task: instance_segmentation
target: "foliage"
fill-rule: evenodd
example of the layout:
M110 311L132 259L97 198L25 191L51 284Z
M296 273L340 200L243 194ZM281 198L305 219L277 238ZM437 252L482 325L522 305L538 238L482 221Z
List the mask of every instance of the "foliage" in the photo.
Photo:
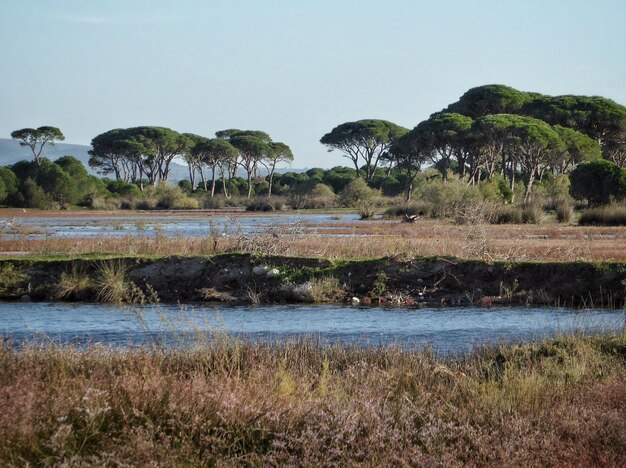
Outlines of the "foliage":
M118 352L100 347L10 346L5 342L0 349L0 391L4 404L0 419L0 464L7 466L74 465L138 465L171 466L191 465L320 466L390 465L409 466L622 466L626 447L625 338L622 334L604 337L568 336L526 344L481 347L466 355L444 359L427 350L408 350L400 345L386 348L328 345L315 341L263 344L241 343L216 333L202 336L198 345L169 350L141 348Z
M33 179L29 177L21 184L19 196L16 197L16 204L23 207L41 209L45 209L49 207L51 202L51 199L45 192Z
M491 84L473 88L469 90L456 102L448 106L444 111L463 114L474 119L487 115L494 114L514 114L519 112L526 103L530 102L532 98L528 93L522 92L508 86L496 84Z
M19 186L19 182L17 178L13 172L8 168L0 167L0 179L2 182L4 196L0 198L0 203L8 202L6 203L10 204L13 202L13 199L18 192Z
M117 261L104 261L99 263L96 270L96 274L94 282L94 286L97 292L97 298L99 302L114 303L121 303L129 299L130 285L128 278L128 270L126 265L120 260Z
M189 209L198 208L199 204L197 200L189 197L185 193L180 187L170 185L166 182L161 182L157 188L151 190L146 193L147 198L153 197L156 198L156 207L166 209Z
M379 197L380 192L369 187L363 179L354 179L339 195L339 200L342 206L356 208L365 205L371 205Z
M345 157L351 160L358 174L361 161L365 164L365 178L367 182L371 180L378 165L398 138L408 130L385 120L368 119L351 122L346 122L336 127L330 132L321 137L320 142L328 147L330 151L337 149L341 151Z
M59 166L54 163L50 163L42 165L36 179L37 184L55 201L59 203L62 207L68 204L74 204L78 201L79 193L75 180Z
M481 202L481 195L478 187L468 185L464 182L460 180L450 180L444 184L439 180L436 179L427 181L420 185L421 200L428 203L432 206L431 216L438 218L452 218L463 206L476 204Z
M114 180L103 178L106 188L110 193L124 197L141 197L141 192L137 186L137 185L127 182L123 180Z
M54 141L60 141L64 140L64 136L58 128L50 126L43 126L36 129L31 128L27 128L16 130L11 133L11 137L19 142L20 145L30 148L37 165L41 165L42 159L42 154L43 150L46 145L54 145Z
M580 217L579 222L580 225L616 226L626 226L626 206L622 205L611 205L593 208L583 211Z
M615 164L605 160L598 160L579 165L570 175L571 186L570 191L572 196L577 199L586 199L592 205L598 205L607 203L614 199L618 200L626 197L626 171L621 169Z

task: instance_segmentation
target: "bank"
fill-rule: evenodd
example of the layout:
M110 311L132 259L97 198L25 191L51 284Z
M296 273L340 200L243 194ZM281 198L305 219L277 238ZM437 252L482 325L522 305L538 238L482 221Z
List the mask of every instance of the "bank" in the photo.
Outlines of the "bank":
M237 303L346 302L362 305L374 304L431 305L443 306L504 304L555 305L582 307L623 307L626 300L626 262L487 262L446 257L424 257L405 259L396 257L362 260L329 260L325 259L229 253L212 256L194 257L127 257L102 255L70 257L26 257L0 260L0 300L114 302L220 302Z

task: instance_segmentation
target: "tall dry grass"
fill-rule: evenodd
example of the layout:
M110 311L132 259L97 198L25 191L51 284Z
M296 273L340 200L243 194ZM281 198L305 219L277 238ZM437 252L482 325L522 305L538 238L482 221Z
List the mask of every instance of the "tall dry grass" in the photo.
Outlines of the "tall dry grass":
M143 349L115 352L106 348L77 349L33 346L15 350L4 343L0 350L0 464L7 466L44 465L355 465L390 465L623 466L626 462L626 335L599 338L565 337L534 344L488 348L463 358L442 360L425 351L409 351L399 348L324 347L312 342L279 345L261 344L217 344L186 351Z

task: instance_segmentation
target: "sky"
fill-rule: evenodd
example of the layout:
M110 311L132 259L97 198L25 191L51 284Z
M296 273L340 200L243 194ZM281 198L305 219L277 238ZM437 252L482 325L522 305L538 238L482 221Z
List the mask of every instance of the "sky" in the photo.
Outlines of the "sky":
M460 97L468 88L494 83L551 95L568 94L601 95L626 105L626 0L617 0L285 0L0 0L0 138L9 138L13 129L51 125L61 128L67 143L88 144L94 136L113 128L156 125L212 137L216 131L229 128L262 130L293 148L295 168L346 165L350 162L318 143L321 136L343 122L369 118L381 118L411 128Z

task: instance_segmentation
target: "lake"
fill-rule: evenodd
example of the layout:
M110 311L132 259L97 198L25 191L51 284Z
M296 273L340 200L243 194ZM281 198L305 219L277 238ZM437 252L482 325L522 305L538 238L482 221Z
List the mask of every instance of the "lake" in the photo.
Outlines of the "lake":
M206 305L164 305L120 308L113 305L53 303L0 303L0 336L17 344L34 341L85 346L100 344L118 347L147 345L188 346L198 342L227 336L245 341L280 342L313 338L325 344L341 343L362 346L398 345L413 348L431 347L438 354L453 354L471 350L474 346L489 343L513 343L552 337L559 333L605 333L623 330L625 326L626 312L622 310L576 310L561 308L512 308L507 307L481 308L453 308L353 307L330 305L286 305L233 307Z
M296 213L228 216L208 212L206 215L171 215L147 214L136 216L121 216L117 217L98 215L89 216L45 217L29 217L17 218L14 220L3 220L14 228L5 228L2 233L5 239L27 238L32 239L43 239L49 237L74 238L123 237L130 235L153 235L195 237L204 237L214 235L252 235L272 229L297 229L303 233L312 234L322 234L334 224L355 222L360 217L356 214L302 214Z

